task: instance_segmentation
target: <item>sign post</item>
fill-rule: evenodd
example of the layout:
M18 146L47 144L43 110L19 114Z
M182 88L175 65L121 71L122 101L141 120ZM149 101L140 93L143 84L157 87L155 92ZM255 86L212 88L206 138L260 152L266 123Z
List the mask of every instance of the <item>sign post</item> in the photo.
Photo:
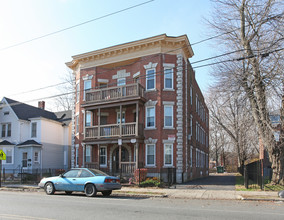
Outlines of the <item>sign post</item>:
M1 184L2 174L1 176L2 172L2 160L6 160L6 154L2 151L4 150L0 150L0 187L1 189Z

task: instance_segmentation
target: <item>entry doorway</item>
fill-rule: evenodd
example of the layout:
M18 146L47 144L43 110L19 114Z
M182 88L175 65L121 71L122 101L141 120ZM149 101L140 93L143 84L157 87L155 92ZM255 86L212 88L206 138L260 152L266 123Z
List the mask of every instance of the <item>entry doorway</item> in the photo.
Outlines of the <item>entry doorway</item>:
M113 151L112 158L112 164L113 172L118 172L119 170L119 147L118 147ZM125 147L121 146L121 162L129 162L129 153L127 149Z

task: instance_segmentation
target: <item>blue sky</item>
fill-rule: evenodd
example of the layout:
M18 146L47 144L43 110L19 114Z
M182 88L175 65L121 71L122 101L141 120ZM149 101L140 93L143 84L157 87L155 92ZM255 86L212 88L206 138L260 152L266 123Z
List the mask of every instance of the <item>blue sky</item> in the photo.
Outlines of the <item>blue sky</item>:
M209 36L203 18L208 18L212 6L208 0L157 0L138 7L50 36L18 46L3 50L1 49L25 41L65 28L120 10L148 1L146 0L69 0L0 0L1 5L0 12L0 51L1 77L0 97L6 96L24 102L35 99L39 99L61 93L54 88L28 93L23 92L59 83L67 72L66 62L72 60L71 56L90 51L145 38L165 33L169 36L176 36L187 34L191 43L197 42ZM192 62L213 56L214 50L209 41L192 46L195 54L190 60ZM209 68L197 68L196 77L202 91L206 92L210 83ZM48 109L52 109L52 99L46 99L46 105Z

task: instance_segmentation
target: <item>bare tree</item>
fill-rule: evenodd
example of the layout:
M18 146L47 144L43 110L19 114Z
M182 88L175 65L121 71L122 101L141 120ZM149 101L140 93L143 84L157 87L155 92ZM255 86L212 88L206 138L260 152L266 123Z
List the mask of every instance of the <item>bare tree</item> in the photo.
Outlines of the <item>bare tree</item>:
M217 47L236 52L229 55L230 59L236 61L229 63L222 62L214 68L214 74L218 82L217 84L233 94L240 91L244 93L250 104L250 110L258 130L258 137L261 139L269 153L273 171L272 182L277 183L284 184L284 153L283 138L280 142L280 144L276 143L273 133L274 133L269 117L269 112L268 105L270 96L278 97L278 107L280 107L281 96L283 92L282 87L284 82L283 65L283 35L284 31L283 20L283 10L284 2L276 0L213 0L216 6L211 19L207 22L215 32L222 34Z
M57 88L60 92L62 95L56 98L55 101L55 105L57 109L57 111L63 111L72 110L72 100L73 94L71 93L75 92L73 90L74 77L71 71L67 71L65 75L62 78L62 80L63 84L59 85Z

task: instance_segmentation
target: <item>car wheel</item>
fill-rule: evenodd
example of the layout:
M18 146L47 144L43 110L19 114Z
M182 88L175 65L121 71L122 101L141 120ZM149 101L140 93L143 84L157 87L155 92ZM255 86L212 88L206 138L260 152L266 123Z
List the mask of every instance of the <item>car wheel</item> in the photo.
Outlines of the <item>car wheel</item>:
M73 191L66 191L64 192L68 195L71 195Z
M104 191L102 192L103 196L110 196L112 192L112 190L107 190L109 191Z
M87 184L85 187L85 192L86 196L91 197L96 196L97 191L96 190L95 186L92 184Z
M53 183L49 182L47 183L46 183L44 188L46 193L46 194L50 195L54 194L55 190Z

